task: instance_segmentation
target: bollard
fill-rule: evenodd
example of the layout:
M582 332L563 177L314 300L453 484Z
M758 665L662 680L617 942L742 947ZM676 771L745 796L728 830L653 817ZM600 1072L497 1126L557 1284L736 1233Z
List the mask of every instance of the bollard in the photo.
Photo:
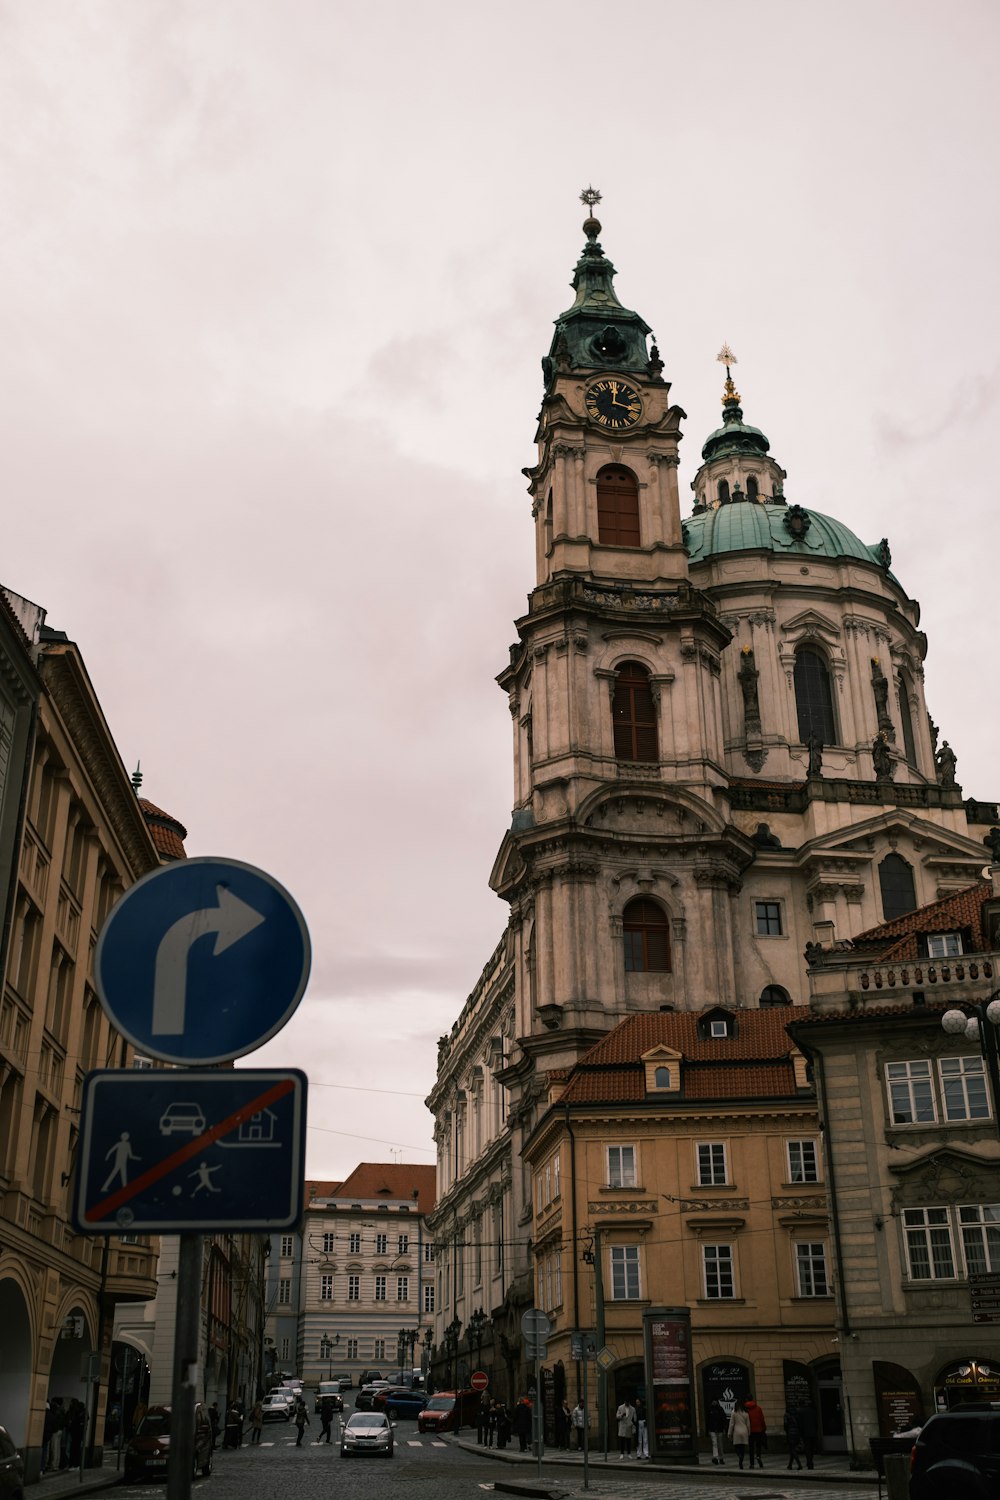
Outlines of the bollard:
M908 1500L909 1490L910 1457L908 1453L887 1453L883 1459L888 1500Z

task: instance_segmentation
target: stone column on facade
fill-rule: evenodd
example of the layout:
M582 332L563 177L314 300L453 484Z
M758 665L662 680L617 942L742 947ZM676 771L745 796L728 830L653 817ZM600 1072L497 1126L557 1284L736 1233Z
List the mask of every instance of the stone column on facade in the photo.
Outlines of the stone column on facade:
M870 686L871 628L869 622L855 618L845 619L844 624L847 692L838 696L837 703L841 743L857 749L868 749L876 732L876 715Z
M667 762L676 761L677 753L675 730L675 720L672 710L672 692L675 675L673 671L669 670L661 673L652 674L650 679L652 691L657 710L657 720L659 759Z
M535 645L532 651L531 709L532 761L537 757L544 759L550 754L547 661L549 645L546 641Z

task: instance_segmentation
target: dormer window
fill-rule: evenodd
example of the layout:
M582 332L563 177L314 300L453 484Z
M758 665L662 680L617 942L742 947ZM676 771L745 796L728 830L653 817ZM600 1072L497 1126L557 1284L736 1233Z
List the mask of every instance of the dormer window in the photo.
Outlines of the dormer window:
M654 1088L659 1089L670 1089L672 1086L672 1076L670 1067L661 1066L654 1069Z
M724 1020L714 1020L710 1022L709 1034L711 1038L726 1038L729 1034L728 1022Z
M960 933L956 932L929 934L926 939L927 945L927 957L938 959L961 956L963 952L962 938Z

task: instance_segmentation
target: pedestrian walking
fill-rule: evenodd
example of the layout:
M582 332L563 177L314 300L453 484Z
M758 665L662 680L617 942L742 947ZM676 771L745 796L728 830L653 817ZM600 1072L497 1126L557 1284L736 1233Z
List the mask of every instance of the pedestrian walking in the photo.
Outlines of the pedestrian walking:
M615 1414L618 1425L619 1455L619 1461L624 1461L630 1456L633 1437L636 1425L636 1414L635 1409L626 1396L618 1407Z
M814 1467L814 1459L818 1429L818 1423L815 1409L811 1403L807 1403L796 1408L802 1444L802 1450L806 1460L806 1468L811 1471Z
M487 1445L489 1430L491 1408L492 1404L489 1395L484 1391L481 1396L477 1416L477 1442L481 1445Z
M736 1400L728 1425L728 1435L738 1457L738 1466L741 1471L744 1467L744 1460L750 1440L750 1419L744 1401Z
M241 1414L235 1401L233 1401L227 1412L223 1447L237 1449L242 1445L242 1433L243 1423Z
M495 1414L496 1444L498 1449L505 1449L510 1440L512 1429L512 1421L510 1413L505 1403L497 1401Z
M533 1411L531 1401L524 1395L517 1403L514 1414L513 1429L519 1440L519 1447L521 1452L527 1451L532 1429L532 1419Z
M745 1402L746 1410L749 1418L750 1428L749 1455L750 1465L753 1469L755 1460L760 1469L764 1468L762 1454L766 1445L766 1423L763 1411L752 1397L748 1397Z
M783 1417L783 1425L788 1446L788 1458L787 1469L791 1470L794 1466L798 1471L802 1469L800 1454L802 1446L802 1437L798 1414L795 1408L786 1407Z
M724 1465L723 1446L723 1435L727 1430L728 1421L725 1411L720 1402L716 1399L711 1402L706 1419L706 1425L712 1445L712 1465Z
M584 1449L585 1435L585 1429L588 1424L587 1414L581 1398L571 1413L572 1424L576 1434L577 1451Z
M325 1442L329 1445L332 1441L332 1424L335 1408L333 1397L325 1394L321 1399L319 1412L321 1420L320 1443Z
M645 1405L641 1398L636 1397L635 1403L636 1419L636 1457L642 1459L648 1459L649 1455L648 1444L648 1432Z
M300 1395L296 1399L293 1419L298 1431L296 1446L301 1446L303 1439L305 1427L311 1423L305 1403Z
M556 1408L554 1417L556 1445L562 1451L568 1450L571 1430L571 1411L565 1398Z
M208 1408L208 1415L211 1427L212 1441L213 1451L217 1446L221 1419L217 1400L213 1401ZM135 1421L137 1427L139 1418L137 1409Z
M251 1413L251 1444L259 1444L260 1442L263 1424L263 1413L262 1400L258 1398L253 1407Z

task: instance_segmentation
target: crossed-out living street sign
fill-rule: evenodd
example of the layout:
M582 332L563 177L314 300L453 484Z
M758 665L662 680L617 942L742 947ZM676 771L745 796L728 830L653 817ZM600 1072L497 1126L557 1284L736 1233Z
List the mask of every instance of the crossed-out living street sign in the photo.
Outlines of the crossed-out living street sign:
M295 1226L301 1214L307 1078L299 1070L100 1070L87 1075L84 1085L81 1135L73 1223L84 1234L177 1233L230 1229L271 1231Z
M114 907L100 934L95 955L95 979L103 1007L114 1025L142 1053L172 1063L202 1065L232 1060L262 1045L286 1023L305 991L311 959L308 931L298 905L275 879L254 867L238 861L213 858L191 858L155 870L133 885Z

